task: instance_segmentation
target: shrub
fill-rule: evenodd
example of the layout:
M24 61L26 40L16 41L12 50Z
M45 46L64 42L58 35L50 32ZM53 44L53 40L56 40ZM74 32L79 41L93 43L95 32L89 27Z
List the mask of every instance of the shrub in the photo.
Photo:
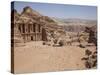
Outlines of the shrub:
M62 40L59 41L59 46L63 46L64 45L64 41Z
M85 67L88 68L92 68L97 66L97 52L96 51L93 53L91 53L93 52L87 49L85 52L85 55L87 55L80 60L84 60L85 62Z

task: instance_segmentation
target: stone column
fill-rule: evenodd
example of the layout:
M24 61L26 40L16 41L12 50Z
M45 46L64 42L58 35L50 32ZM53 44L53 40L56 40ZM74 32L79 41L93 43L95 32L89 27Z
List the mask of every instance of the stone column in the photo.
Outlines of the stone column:
M26 28L27 28L25 23L25 34L26 32Z
M30 27L31 25L30 29L31 28L30 30L32 34L33 28L31 23Z
M42 24L40 27L40 40L42 40Z
M26 29L24 30L26 30L25 34L26 42L27 40L27 36L28 26L29 25L25 24Z
M37 42L37 24L35 24L35 28L36 32L35 33L35 38Z
M21 33L23 33L23 24L21 24L20 28L21 26Z

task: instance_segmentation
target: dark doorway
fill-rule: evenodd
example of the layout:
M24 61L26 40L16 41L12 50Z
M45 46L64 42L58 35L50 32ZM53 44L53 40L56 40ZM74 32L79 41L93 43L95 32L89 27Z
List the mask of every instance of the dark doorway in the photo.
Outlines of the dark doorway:
M33 36L31 36L31 41L33 41Z

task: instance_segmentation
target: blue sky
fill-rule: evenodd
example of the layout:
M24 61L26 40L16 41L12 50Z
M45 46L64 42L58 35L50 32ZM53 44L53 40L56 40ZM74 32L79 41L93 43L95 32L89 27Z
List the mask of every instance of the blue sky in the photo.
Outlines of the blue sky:
M37 11L43 15L51 17L66 18L74 18L87 19L96 20L97 18L97 7L95 6L86 6L74 5L60 4L55 4L41 3L37 3L31 2L33 3L29 2L15 2L14 5L14 9L15 9L20 13L21 13L24 7L29 6L33 9Z

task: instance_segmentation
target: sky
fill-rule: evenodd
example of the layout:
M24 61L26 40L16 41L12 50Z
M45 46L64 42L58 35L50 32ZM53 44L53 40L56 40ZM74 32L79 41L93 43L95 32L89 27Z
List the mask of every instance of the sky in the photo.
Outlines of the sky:
M18 10L16 11L20 13L22 12L24 7L29 6L33 9L40 13L41 14L45 16L54 17L61 18L65 18L70 19L68 18L72 19L70 18L86 19L93 20L97 20L97 7L95 6L90 6L76 5L61 4L57 4L43 3L29 2L15 2L14 5L14 9Z

